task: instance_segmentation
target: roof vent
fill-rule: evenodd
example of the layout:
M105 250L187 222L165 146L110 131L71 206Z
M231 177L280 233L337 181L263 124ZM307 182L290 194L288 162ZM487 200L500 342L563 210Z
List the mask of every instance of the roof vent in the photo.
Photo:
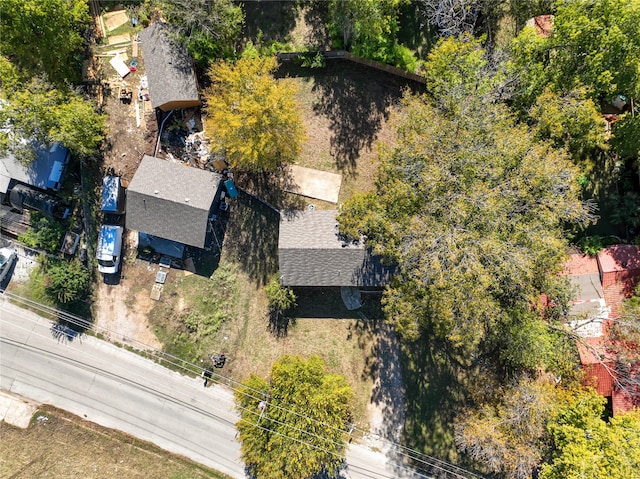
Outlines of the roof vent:
M189 198L185 198L185 202L189 202Z
M158 195L160 193L158 192L160 191L156 190L155 189L154 194Z

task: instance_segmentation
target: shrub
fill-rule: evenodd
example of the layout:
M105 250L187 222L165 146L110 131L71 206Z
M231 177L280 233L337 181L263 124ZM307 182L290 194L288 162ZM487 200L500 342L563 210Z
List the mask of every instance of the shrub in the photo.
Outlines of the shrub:
M29 247L36 249L41 249L51 254L58 252L61 245L61 239L65 232L65 228L55 220L48 218L42 214L34 211L31 215L31 220L32 228L18 237L19 241Z
M324 56L321 52L314 53L310 52L302 55L300 57L301 66L307 68L322 68L326 66L326 60Z
M294 293L290 288L282 287L279 281L279 274L275 274L265 288L269 306L270 312L277 315L285 313L289 309L296 305L296 298Z
M583 253L592 256L596 256L604 247L601 237L597 236L590 237L586 237L582 239L579 246Z
M87 295L90 282L90 272L77 260L68 261L57 259L48 259L43 266L45 270L45 293L49 298L55 302L65 304L84 299Z
M412 73L416 72L418 65L418 61L413 53L410 49L403 45L395 44L393 48L394 64L397 68L400 68Z

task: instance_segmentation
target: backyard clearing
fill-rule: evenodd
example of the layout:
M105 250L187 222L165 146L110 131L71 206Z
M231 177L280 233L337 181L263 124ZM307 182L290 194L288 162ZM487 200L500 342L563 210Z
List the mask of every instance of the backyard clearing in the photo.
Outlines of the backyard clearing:
M61 479L90 478L112 479L175 478L214 478L223 479L227 476L192 462L182 457L168 453L151 444L139 440L120 432L102 427L50 406L41 406L33 416L27 429L21 429L0 421L0 436L2 440L2 458L0 462L0 477L7 478L27 477L32 479L50 477Z

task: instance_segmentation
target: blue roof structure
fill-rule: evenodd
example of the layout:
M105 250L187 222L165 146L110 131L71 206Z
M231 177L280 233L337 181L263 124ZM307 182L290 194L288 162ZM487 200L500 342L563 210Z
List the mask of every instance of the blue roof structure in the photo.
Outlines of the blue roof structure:
M27 166L21 164L12 153L8 153L1 158L0 167L0 193L7 193L11 184L17 182L36 187L47 191L47 189L56 191L60 189L65 168L69 162L70 156L69 150L61 145L59 142L48 148L41 146L33 146L35 154L35 159Z

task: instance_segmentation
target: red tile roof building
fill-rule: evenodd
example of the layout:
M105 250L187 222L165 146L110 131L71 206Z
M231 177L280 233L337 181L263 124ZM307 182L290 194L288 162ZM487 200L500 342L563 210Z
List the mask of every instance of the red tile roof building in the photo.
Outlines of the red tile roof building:
M584 303L598 301L607 307L598 311L594 309L597 318L581 319L585 326L577 329L583 337L577 342L578 350L584 374L583 384L593 387L600 395L610 398L614 416L630 410L634 407L631 399L620 386L616 374L616 356L608 349L607 332L615 318L619 317L623 301L632 295L640 278L640 248L633 245L614 245L604 249L594 259L585 255L573 254L567 261L561 274L569 277L573 285L578 287L579 297L571 303L574 314L585 311ZM602 284L596 284L598 276Z

